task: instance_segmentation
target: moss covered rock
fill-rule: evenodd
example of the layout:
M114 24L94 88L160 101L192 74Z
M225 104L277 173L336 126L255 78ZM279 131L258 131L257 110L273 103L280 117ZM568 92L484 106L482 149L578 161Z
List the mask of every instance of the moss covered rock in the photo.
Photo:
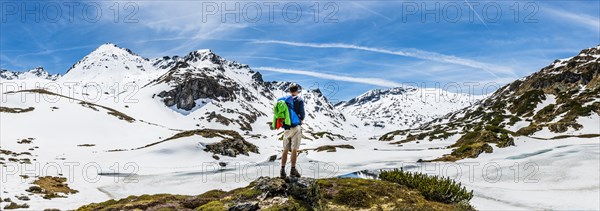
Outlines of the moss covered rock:
M187 196L164 194L152 195L132 196L122 199L90 204L76 209L81 211L96 210L219 210L464 210L464 204L452 203L444 203L426 199L419 191L397 183L387 181L344 178L317 179L307 178L289 178L285 180L278 178L260 177L247 186L229 191L212 190L198 196Z

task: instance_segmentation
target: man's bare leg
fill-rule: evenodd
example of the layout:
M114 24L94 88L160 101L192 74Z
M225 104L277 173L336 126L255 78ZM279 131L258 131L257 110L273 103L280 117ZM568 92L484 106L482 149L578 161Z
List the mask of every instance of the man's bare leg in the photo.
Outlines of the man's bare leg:
M291 152L291 166L290 175L294 177L301 177L301 176L296 168L296 162L298 154L297 150L296 149L292 149Z
M284 167L285 167L287 160L288 150L286 149L284 149L282 153L281 160L281 166ZM295 162L294 157L292 157L292 162L296 163ZM293 163L292 166L294 165Z
M288 149L284 149L282 153L281 161L280 178L286 178L285 167L287 160Z
M291 152L291 165L292 167L296 167L296 163L298 152L297 154L297 149L292 149Z

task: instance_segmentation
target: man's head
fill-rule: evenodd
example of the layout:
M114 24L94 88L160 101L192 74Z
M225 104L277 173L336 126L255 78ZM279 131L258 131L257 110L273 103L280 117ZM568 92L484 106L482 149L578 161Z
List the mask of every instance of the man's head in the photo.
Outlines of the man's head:
M295 83L294 83L290 85L289 90L290 94L293 96L297 96L299 92L299 86Z

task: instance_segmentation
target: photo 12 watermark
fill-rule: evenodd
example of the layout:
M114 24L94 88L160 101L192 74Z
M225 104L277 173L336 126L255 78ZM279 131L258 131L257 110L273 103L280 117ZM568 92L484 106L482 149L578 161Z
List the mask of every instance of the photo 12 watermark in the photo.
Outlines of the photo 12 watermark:
M2 23L56 23L60 22L73 23L83 22L92 23L96 23L104 19L117 23L137 23L140 21L138 15L140 6L134 1L84 1L86 2L78 1L9 1L0 1L0 18Z
M316 1L312 2L308 1L288 1L284 2L268 1L223 1L219 2L203 1L201 4L201 11L202 16L201 21L204 23L214 20L218 20L222 23L256 23L260 22L271 23L297 23L302 21L306 21L316 23L339 23L338 13L340 9L338 2Z
M440 22L451 23L465 22L474 23L496 23L504 19L509 20L515 23L539 23L538 17L539 7L538 2L528 1L530 2L518 1L511 2L503 1L488 1L484 2L474 1L469 1L465 0L464 2L456 1L403 1L400 6L401 22L404 23L442 23Z

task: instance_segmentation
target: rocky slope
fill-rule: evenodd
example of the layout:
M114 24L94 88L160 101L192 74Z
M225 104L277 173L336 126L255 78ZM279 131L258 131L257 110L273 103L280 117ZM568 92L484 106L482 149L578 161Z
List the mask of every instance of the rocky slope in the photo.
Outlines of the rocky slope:
M559 139L568 137L595 138L600 137L600 46L582 50L578 55L565 59L557 60L548 66L533 74L502 87L489 97L476 105L446 115L431 122L421 130L398 130L382 136L380 140L402 143L427 139L428 140L449 139L455 143L450 147L455 148L451 154L445 156L440 160L455 160L470 157L475 157L484 152L489 153L493 152L493 147L506 147L514 145L514 138L521 136L539 139Z
M37 79L42 79L54 81L62 77L58 74L50 74L42 67L38 67L36 68L28 71L22 72L15 72L7 70L0 70L0 79L5 80L16 80Z

